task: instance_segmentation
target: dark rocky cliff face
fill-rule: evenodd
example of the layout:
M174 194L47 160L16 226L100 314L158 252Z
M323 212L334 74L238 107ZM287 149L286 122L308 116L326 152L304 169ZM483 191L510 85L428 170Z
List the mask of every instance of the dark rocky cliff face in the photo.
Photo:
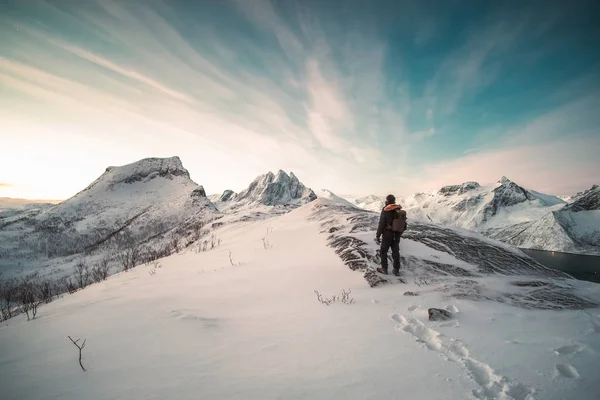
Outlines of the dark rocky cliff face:
M464 194L466 192L476 189L480 187L479 183L475 182L466 182L460 185L452 185L446 186L440 189L438 193L445 196L458 195Z
M591 188L577 195L572 203L566 206L563 210L568 210L576 212L587 210L600 210L600 187L597 185L593 185Z

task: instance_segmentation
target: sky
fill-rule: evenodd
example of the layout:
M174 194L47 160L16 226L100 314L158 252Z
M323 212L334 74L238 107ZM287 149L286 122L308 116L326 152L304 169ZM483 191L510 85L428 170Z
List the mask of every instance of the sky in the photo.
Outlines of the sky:
M179 156L193 179L211 193L244 189L257 175L281 169L293 173L314 190L325 188L342 195L395 194L403 196L469 180L489 184L505 176L530 189L559 195L572 194L600 182L600 43L599 7L592 1L401 1L135 0L128 1L80 0L0 0L0 196L65 200L84 188L111 166L124 165L143 158Z

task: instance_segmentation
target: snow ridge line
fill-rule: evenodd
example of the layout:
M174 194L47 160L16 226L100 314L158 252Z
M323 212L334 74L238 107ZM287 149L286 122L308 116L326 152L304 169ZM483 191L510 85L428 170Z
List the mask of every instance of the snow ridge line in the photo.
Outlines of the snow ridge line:
M409 333L415 337L417 341L424 343L428 349L440 353L444 359L457 362L464 368L480 388L473 390L473 394L477 399L496 400L534 400L535 389L497 374L489 365L469 356L468 348L458 340L448 337L441 333L424 325L421 321L403 315L393 314L390 318L397 323L397 329Z

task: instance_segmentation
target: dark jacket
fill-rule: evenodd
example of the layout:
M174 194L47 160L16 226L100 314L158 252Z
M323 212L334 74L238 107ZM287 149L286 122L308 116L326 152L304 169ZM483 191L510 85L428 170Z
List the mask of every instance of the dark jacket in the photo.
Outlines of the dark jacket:
M390 204L385 206L382 210L380 217L377 231L376 236L378 238L387 231L391 232L392 219L397 218L397 213L402 213L406 214L406 211L402 210L402 207L396 204Z

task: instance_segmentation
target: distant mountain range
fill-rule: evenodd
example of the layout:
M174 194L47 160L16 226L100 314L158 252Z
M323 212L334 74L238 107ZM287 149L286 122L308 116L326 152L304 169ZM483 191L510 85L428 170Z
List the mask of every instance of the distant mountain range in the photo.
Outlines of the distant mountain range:
M600 190L597 185L574 196L562 198L523 188L506 177L502 177L495 185L483 186L476 182L467 182L457 185L446 186L435 192L418 193L396 200L407 212L410 219L431 222L473 230L495 239L524 248L586 254L600 254ZM383 205L384 197L373 195L354 199L352 203L366 210L379 211Z

